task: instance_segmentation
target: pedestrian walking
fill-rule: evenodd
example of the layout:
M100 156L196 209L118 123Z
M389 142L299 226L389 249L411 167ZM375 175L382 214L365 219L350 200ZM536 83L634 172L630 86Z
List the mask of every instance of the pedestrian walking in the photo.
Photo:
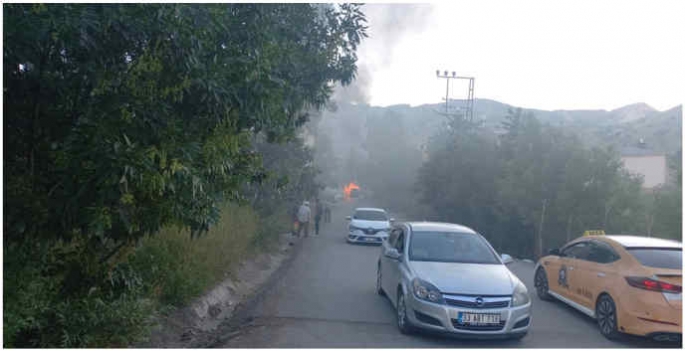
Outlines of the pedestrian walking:
M319 235L320 223L320 222L323 217L323 205L321 201L317 198L316 200L315 215L315 235Z
M303 229L304 231L304 236L308 238L309 228L309 224L311 216L311 210L309 207L309 202L305 200L300 207L297 214L298 220L298 228L297 235L299 238Z
M331 211L328 203L326 203L324 209L324 219L325 223L330 223L331 221Z
M292 209L291 212L291 218L293 225L291 231L291 235L294 236L298 235L299 231L299 220L298 218L299 206L295 204Z

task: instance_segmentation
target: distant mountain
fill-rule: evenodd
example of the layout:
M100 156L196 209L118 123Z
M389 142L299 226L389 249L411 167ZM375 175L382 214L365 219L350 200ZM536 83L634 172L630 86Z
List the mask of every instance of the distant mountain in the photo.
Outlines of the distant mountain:
M652 107L644 103L637 103L629 105L610 111L611 114L616 116L622 122L627 122L636 120L644 118L659 112Z
M555 110L523 109L533 113L541 122L556 126L577 134L587 146L599 145L604 146L612 145L618 150L622 148L636 145L642 137L650 150L672 154L681 148L682 105L666 111L659 111L644 103L636 103L612 110ZM332 146L338 156L345 159L353 149L365 154L366 139L375 137L368 134L367 123L369 119L381 118L398 121L406 132L406 140L397 142L407 142L418 147L424 144L444 126L445 104L429 104L412 107L408 105L396 105L383 107L338 102L337 112L327 112L318 128L331 136ZM501 129L501 125L510 108L517 107L490 99L475 99L474 119L483 121L485 127L494 131ZM450 111L464 110L465 100L450 100Z
M671 154L682 147L681 127L682 123L682 105L663 111L659 111L644 103L636 103L609 111L605 110L555 110L551 111L534 109L523 109L533 113L540 121L569 130L577 134L589 145L612 145L618 148L636 145L642 137L650 150ZM485 126L494 130L499 128L507 113L508 109L517 107L493 100L485 99L475 99L474 118L483 121ZM440 104L416 106L414 109L444 111L444 105ZM465 100L451 100L450 103L458 107L465 106Z

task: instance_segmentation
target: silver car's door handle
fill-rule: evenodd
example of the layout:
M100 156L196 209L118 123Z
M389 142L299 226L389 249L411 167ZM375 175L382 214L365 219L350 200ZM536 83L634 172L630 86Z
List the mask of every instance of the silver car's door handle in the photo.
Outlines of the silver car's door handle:
M606 274L601 272L596 274L598 275L596 276L601 277L605 277L606 275Z

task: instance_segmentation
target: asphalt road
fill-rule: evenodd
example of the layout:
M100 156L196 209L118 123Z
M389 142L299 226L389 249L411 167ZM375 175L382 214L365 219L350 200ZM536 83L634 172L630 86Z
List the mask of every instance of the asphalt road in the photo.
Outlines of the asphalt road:
M425 333L407 336L400 334L395 323L394 310L389 300L375 293L375 268L380 249L376 246L354 245L347 244L344 239L346 225L345 216L350 214L351 205L337 207L333 214L333 223L325 225L319 236L314 236L301 240L299 253L273 287L266 292L262 299L246 312L250 320L241 326L225 344L215 346L233 348L247 347L254 348L333 348L337 347L354 348L398 348L411 347L430 348L434 347L503 348L507 347L528 348L607 348L632 347L649 348L675 346L656 343L642 338L628 337L618 342L606 340L599 332L594 321L579 312L558 302L540 301L535 294L533 286L533 264L520 261L510 264L510 269L527 285L533 300L532 326L527 336L520 341L506 340L467 340Z

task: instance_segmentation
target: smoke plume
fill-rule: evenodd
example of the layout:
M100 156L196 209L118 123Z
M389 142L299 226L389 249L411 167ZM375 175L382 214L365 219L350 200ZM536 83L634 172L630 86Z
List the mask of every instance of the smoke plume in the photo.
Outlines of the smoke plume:
M433 11L433 6L429 4L368 4L363 7L369 28L367 33L369 37L362 41L358 53L358 67L356 79L348 87L337 86L332 100L339 102L345 102L355 104L367 104L370 100L370 90L372 82L372 72L378 69L391 64L394 56L394 50L403 37L409 34L423 31L427 24Z

